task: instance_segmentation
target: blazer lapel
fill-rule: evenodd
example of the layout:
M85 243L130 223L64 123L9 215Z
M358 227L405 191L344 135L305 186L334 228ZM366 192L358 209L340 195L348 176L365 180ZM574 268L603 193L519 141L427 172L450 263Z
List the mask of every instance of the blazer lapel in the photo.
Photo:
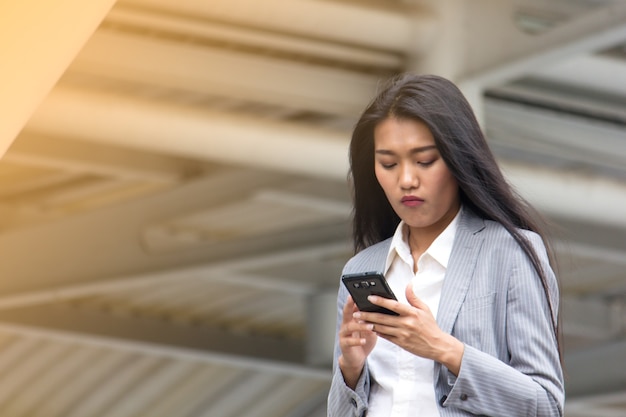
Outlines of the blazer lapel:
M484 238L480 232L485 228L484 220L477 216L467 208L464 208L459 224L450 257L443 285L437 317L437 321L440 327L444 332L451 333L454 323L463 303L471 282L478 257Z

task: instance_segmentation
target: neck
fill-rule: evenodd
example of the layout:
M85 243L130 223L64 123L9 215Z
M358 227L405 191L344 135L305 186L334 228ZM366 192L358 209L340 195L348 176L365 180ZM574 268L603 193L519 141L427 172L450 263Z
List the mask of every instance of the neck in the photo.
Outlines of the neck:
M409 227L409 232L408 241L409 247L411 251L412 256L417 260L428 248L432 243L435 240L436 236L424 236L422 232Z
M457 214L460 208L460 205L455 209L450 211L435 224L428 228L414 228L408 225L408 241L413 257L417 259L423 253L429 248L432 243L446 228L450 224Z

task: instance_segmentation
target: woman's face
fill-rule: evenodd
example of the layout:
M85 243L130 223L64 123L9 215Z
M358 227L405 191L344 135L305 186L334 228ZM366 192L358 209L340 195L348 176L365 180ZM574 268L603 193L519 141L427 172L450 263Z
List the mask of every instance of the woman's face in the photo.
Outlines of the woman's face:
M435 238L452 220L460 208L459 188L456 180L448 168L435 145L434 139L428 127L423 123L415 120L390 117L378 124L374 132L375 158L375 174L391 205L400 218L412 228Z

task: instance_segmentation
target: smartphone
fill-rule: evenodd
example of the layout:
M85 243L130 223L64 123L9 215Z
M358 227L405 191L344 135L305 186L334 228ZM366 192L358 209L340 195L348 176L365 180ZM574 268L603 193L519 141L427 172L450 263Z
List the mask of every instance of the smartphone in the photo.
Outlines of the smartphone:
M392 315L398 315L398 313L371 303L366 299L370 295L375 295L390 299L397 300L382 273L378 272L363 272L365 273L349 274L343 275L341 279L360 311L382 313Z

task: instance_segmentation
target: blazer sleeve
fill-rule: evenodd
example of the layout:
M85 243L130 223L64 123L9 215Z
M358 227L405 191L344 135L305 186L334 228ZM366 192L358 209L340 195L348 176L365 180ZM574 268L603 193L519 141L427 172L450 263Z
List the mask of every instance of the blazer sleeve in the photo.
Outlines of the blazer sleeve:
M541 281L529 260L522 251L518 251L512 258L506 296L506 321L505 342L508 347L508 358L497 358L466 344L458 377L451 376L452 389L442 406L458 408L476 415L500 416L505 415L554 417L563 415L564 392L562 371L557 341L552 324L558 310L558 285L549 264L544 246L537 234L530 234L526 235L537 252L548 279L548 286L554 313L551 313Z
M343 310L348 294L348 292L340 281L337 302L337 316L335 336L333 367L333 376L329 393L327 408L329 417L360 417L365 415L367 411L370 388L370 375L366 361L363 371L356 386L355 390L350 389L345 383L341 372L337 364L338 359L341 353L338 343L338 333L343 317ZM392 238L389 238L363 250L351 258L343 268L342 274L370 271L383 271Z
M342 321L343 311L347 296L347 290L340 284L337 301L337 316L334 351L333 366L333 375L328 397L327 410L328 417L360 417L366 415L370 386L369 373L366 362L365 366L354 391L346 385L342 374L337 363L341 351L338 345L338 331Z

